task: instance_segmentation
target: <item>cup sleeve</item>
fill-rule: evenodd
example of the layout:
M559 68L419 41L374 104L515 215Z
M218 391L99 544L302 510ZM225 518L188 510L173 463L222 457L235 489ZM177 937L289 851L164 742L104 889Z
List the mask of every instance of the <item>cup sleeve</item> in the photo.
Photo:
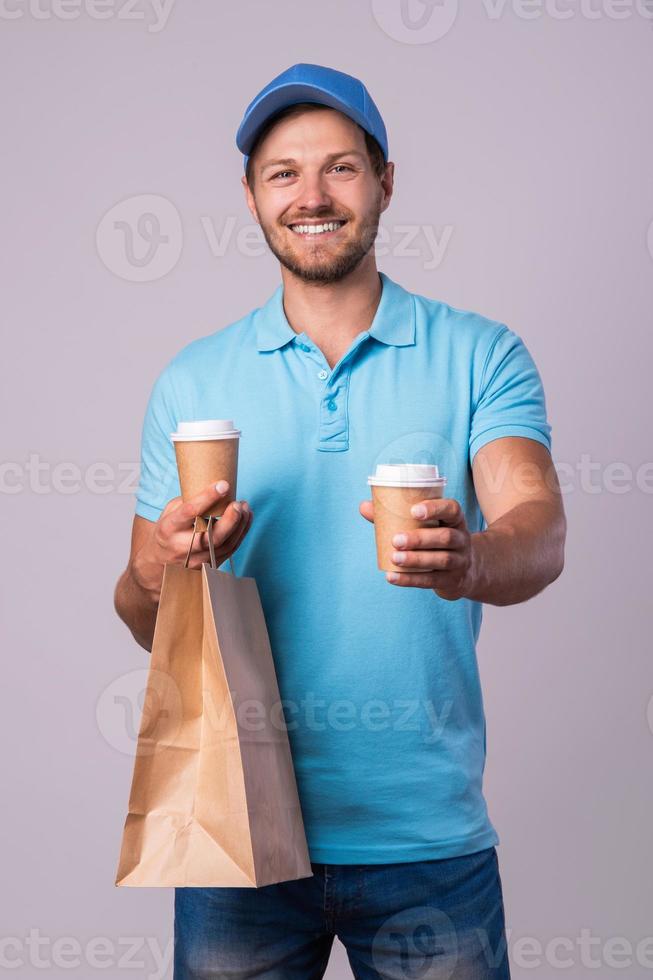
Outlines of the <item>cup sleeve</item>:
M481 447L492 440L509 436L520 436L532 439L551 449L551 427L548 423L545 396L541 378L533 359L522 339L505 325L501 325L501 329L493 339L484 364L472 414L469 442L469 454L470 464Z
M157 379L150 394L142 426L139 482L136 494L135 514L155 523L169 500L180 495L180 490L175 453L170 434L176 430L178 415L169 367Z

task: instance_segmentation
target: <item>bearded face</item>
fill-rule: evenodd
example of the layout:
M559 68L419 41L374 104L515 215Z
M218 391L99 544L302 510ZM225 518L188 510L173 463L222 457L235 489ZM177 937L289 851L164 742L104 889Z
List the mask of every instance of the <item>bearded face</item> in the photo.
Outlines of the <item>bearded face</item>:
M252 189L245 184L249 207L259 223L268 246L283 267L306 283L327 284L343 279L356 268L370 251L377 236L381 211L388 205L385 192L368 154L363 131L350 119L338 111L324 108L281 119L261 141L253 160L254 176Z

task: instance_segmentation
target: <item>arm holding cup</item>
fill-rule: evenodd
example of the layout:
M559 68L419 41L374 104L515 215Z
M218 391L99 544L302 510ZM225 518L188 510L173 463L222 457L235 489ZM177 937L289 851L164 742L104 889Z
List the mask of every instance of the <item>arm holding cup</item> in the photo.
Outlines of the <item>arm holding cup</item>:
M207 513L229 493L229 484L223 480L217 485L213 484L183 503L180 497L170 500L155 523L138 516L134 517L130 555L127 566L117 583L114 596L115 609L119 616L127 625L138 644L147 650L151 649L165 563L184 563L192 537L196 515ZM246 501L233 501L227 506L219 520L213 525L213 541L218 562L223 562L236 551L250 527L253 515ZM209 561L208 533L196 534L189 560L189 567L196 568Z
M503 437L485 444L475 455L472 470L475 489L487 526L484 531L469 533L460 503L452 498L425 499L416 505L421 511L411 510L412 516L426 522L440 521L440 526L407 531L393 538L395 571L388 571L386 579L393 584L406 587L430 588L444 600L464 598L497 605L506 605L525 601L541 591L561 574L563 568L566 523L558 478L548 449L535 440L522 437ZM363 501L358 509L368 521L375 521L372 501Z

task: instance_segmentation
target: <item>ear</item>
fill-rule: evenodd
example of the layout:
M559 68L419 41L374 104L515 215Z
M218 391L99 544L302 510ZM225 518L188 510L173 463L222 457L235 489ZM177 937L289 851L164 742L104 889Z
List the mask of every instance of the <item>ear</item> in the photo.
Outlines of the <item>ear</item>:
M244 174L241 178L241 182L243 185L245 196L247 206L255 221L260 224L255 202L254 196L247 182L246 176Z
M381 179L381 184L383 191L383 198L381 206L381 212L385 211L389 205L393 194L394 174L395 164L389 160L386 164L385 172Z

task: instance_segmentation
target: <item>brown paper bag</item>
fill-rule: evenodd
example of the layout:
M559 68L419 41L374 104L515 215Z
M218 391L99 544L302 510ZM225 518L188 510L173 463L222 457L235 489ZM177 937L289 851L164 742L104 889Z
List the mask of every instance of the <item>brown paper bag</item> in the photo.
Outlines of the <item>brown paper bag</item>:
M140 726L128 812L124 828L116 885L200 887L261 886L312 875L291 755L266 624L255 579L218 571L212 547L211 564L193 570L182 564L166 564L155 629L144 708Z

